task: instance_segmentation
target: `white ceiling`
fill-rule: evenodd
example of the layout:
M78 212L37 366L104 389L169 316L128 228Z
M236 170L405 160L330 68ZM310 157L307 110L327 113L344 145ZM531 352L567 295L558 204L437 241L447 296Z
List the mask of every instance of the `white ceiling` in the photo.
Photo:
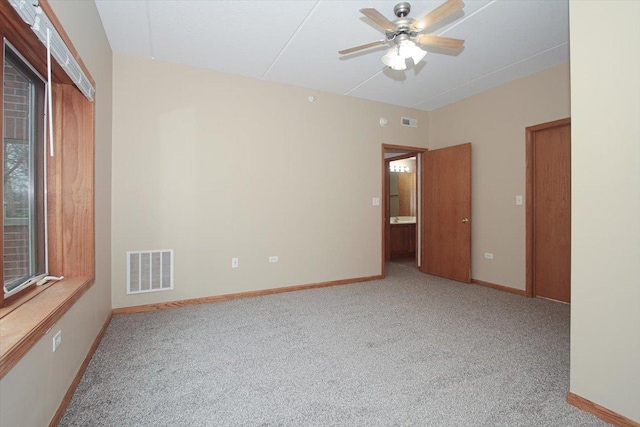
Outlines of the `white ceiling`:
M565 61L569 60L568 0L466 0L464 10L431 29L432 33L466 40L465 47L458 55L440 54L432 49L418 66L409 65L406 71L392 71L380 62L385 46L342 57L336 51L384 38L382 31L360 13L358 9L374 7L392 21L394 1L339 1L335 0L303 1L126 0L95 0L113 52L201 67L223 72L426 110L431 110ZM416 18L441 4L443 1L413 1L410 16Z

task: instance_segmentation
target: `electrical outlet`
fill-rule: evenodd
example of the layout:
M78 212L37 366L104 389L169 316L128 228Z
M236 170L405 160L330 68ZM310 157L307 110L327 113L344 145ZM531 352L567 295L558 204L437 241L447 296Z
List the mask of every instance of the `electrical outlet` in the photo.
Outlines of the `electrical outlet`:
M236 256L235 258L232 258L232 260L231 264L232 268L238 268L239 266L239 260Z
M53 352L55 352L62 342L62 338L61 334L62 334L61 330L54 335L53 340Z
M279 261L279 260L278 256L270 256L269 258L269 262L271 263L275 263Z
M493 258L493 253L491 253L485 252L484 255L485 258L488 259L492 260Z

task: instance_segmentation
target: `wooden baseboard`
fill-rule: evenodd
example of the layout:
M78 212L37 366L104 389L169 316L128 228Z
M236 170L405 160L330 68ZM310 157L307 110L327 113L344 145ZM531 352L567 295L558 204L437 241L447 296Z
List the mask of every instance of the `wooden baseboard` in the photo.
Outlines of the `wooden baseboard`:
M95 339L84 360L72 382L70 385L68 390L60 404L49 425L49 427L57 427L69 404L77 387L85 372L88 365L101 341L113 315L110 313L104 324Z
M509 287L488 282L475 279L471 278L471 283L490 288L511 293L522 296L526 296L526 291Z
M606 422L619 427L640 427L640 423L632 420L595 403L571 392L568 392L567 397L567 402L572 405L582 410L593 414Z
M289 292L342 285L383 279L382 275L375 276L371 276L340 280L310 284L276 288L215 296L197 298L167 302L136 306L117 308L112 310L113 315L124 314L128 314L151 311L217 302L235 299L247 298Z

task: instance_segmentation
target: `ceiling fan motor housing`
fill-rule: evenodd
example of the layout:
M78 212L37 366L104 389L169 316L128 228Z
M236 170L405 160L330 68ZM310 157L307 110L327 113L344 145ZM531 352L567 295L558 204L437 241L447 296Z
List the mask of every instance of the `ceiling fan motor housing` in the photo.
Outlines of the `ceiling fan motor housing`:
M393 23L396 27L394 31L385 31L386 37L389 42L397 38L402 35L405 35L409 37L414 37L416 33L411 30L411 24L415 21L410 18L401 18L394 21Z
M411 5L407 2L402 2L397 4L396 4L394 8L394 13L398 18L402 18L408 15L411 9Z
M390 41L394 40L396 44L400 43L399 36L406 35L412 37L416 34L412 34L411 27L415 20L408 17L411 9L410 3L406 2L402 2L395 5L394 9L394 13L398 19L392 22L397 27L392 31L386 31L387 40Z

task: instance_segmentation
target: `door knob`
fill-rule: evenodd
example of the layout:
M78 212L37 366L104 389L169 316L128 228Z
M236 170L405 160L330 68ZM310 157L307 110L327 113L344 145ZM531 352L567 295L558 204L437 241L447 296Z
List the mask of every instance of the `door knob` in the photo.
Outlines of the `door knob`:
M468 223L469 221L469 219L465 217L466 218L464 218L460 221L463 223Z

